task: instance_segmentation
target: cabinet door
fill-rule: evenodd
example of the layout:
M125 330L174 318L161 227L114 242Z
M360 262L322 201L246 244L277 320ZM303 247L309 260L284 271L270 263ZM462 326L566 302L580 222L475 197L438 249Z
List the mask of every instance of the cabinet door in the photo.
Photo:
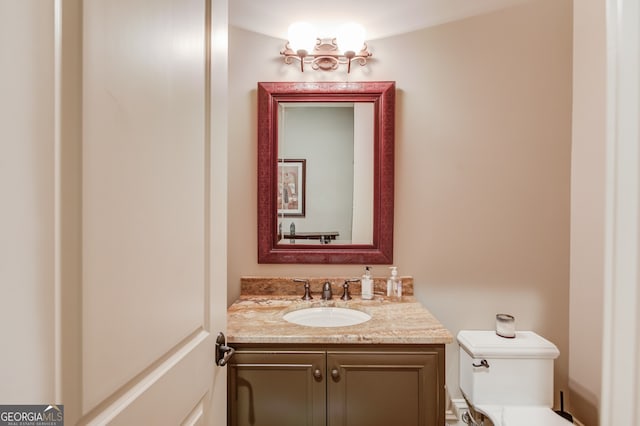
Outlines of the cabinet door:
M326 376L325 351L260 351L238 350L229 362L228 391L228 424L235 426L324 426L326 422Z
M444 354L437 347L433 351L417 352L327 352L328 426L386 426L391 425L414 426L440 426L444 424Z

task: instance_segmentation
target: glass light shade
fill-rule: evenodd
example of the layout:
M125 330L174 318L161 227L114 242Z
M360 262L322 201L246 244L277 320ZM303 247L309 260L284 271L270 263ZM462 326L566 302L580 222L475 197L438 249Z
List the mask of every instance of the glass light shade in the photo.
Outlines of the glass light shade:
M304 22L297 22L290 25L288 29L288 41L292 50L296 52L299 50L305 50L309 52L313 51L317 38L315 29L311 24Z
M360 52L364 46L365 40L365 28L356 23L348 23L341 26L338 31L336 39L338 47L340 48L342 52L352 51L356 53Z

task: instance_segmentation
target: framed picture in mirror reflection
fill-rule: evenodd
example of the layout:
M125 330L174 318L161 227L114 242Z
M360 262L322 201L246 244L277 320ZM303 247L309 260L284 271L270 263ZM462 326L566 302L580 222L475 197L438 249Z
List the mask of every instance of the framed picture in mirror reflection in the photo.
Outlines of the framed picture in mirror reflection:
M277 177L278 181L277 204L278 215L289 217L305 217L305 201L306 197L305 190L306 168L306 159L278 159L278 173Z

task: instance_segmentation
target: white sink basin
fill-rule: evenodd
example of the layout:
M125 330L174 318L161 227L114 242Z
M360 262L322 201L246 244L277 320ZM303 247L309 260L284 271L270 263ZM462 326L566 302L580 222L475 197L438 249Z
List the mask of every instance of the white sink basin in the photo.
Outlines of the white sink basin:
M371 319L370 315L364 312L354 309L334 307L315 307L297 310L287 313L282 318L289 322L300 325L312 327L336 327L349 326L363 323Z

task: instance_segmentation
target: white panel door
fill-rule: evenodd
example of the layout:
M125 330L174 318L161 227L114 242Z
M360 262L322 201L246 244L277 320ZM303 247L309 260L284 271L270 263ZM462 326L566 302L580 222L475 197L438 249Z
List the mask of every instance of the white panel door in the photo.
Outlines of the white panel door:
M226 307L226 283L214 280L212 235L217 226L213 222L210 110L208 67L209 6L205 0L90 0L83 3L82 282L82 423L135 425L224 424L225 412L212 413L209 407L225 407L211 397L224 398L225 371L213 364L214 342L218 329L212 329L212 318L224 317L213 310Z
M54 31L54 5L50 2L28 1L0 1L0 334L3 344L0 353L0 404L29 404L54 402L55 396L55 291L54 284L55 266L54 187L55 173L54 166L55 148L53 103L54 99L53 77L54 47L51 42Z

